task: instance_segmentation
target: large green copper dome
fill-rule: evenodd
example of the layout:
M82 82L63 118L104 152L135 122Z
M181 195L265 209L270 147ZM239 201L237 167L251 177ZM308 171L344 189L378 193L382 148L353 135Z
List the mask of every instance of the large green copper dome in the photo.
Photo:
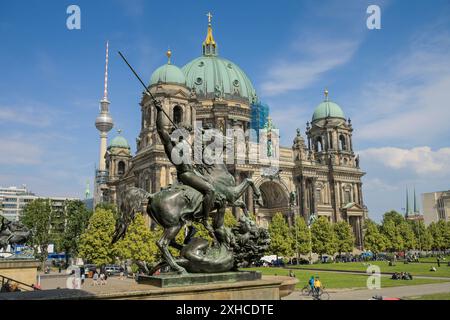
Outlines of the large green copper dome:
M339 105L329 100L328 95L328 90L326 89L324 93L325 95L325 100L317 106L314 112L312 119L312 121L315 121L327 118L341 118L345 120L345 116L343 111Z
M211 15L208 15L208 28L207 35L202 45L202 56L199 57L186 64L182 69L186 79L186 86L191 89L194 88L198 97L210 99L214 98L233 99L237 98L242 99L249 103L256 102L257 100L256 92L250 80L240 67L228 60L218 56L218 51L217 44L213 37L211 21Z
M156 69L151 76L150 85L158 84L159 82L173 84L178 84L185 85L185 77L181 69L174 65L168 63Z
M111 147L118 148L123 148L130 149L130 145L129 145L127 140L119 133L119 135L113 138L110 143L108 148L113 148Z
M190 88L195 88L196 92L198 96L205 96L209 98L217 96L225 99L229 98L238 97L246 99L250 103L256 100L256 92L250 80L240 67L228 60L214 55L204 55L191 61L182 68L186 79L186 86Z

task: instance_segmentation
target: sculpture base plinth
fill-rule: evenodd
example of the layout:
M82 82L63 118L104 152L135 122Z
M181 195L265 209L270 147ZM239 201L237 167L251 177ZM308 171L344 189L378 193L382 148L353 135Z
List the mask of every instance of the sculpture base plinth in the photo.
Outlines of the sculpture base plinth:
M146 284L162 288L176 287L185 286L206 284L210 283L229 282L261 280L261 273L256 271L243 271L239 272L210 273L193 273L185 275L173 274L160 274L155 276L139 275L136 281L140 284Z
M0 260L0 275L24 283L28 285L36 284L37 274L37 270L40 263L38 260L32 259L11 259L5 258ZM19 289L23 289L21 285L19 285Z

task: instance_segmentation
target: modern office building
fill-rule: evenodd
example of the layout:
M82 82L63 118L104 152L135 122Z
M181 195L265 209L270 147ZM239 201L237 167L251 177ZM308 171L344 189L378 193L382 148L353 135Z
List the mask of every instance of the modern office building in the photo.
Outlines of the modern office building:
M25 206L30 202L36 199L42 198L50 200L53 211L54 210L57 212L63 212L65 205L66 200L78 200L77 198L69 197L46 197L38 196L27 189L28 188L24 185L21 187L14 186L6 187L0 187L0 214L6 218L13 221L18 221L20 217Z
M444 191L425 193L422 194L423 212L425 225L428 225L439 220L450 221L450 190L446 190L448 191Z

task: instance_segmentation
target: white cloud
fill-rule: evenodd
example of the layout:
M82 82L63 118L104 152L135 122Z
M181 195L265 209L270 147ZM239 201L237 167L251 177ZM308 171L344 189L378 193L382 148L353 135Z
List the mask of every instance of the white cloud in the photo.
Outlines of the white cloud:
M436 137L438 142L445 143L442 139L449 131L448 120L450 116L450 110L449 106L450 96L450 61L447 56L450 49L450 34L433 30L416 36L410 42L409 47L380 67L379 75L369 80L364 87L360 96L355 98L354 108L366 111L356 113L355 122L359 123L358 128L358 139L384 141L411 141L411 137L415 138L415 143L431 144Z
M31 107L23 107L25 106L17 107L12 107L0 106L0 125L2 122L9 123L16 123L29 125L39 127L46 127L50 125L51 121L49 116L46 114L49 114L41 109L37 111L37 108Z
M308 37L304 39L299 37L296 42L292 44L293 49L288 57L276 61L269 69L266 76L266 80L261 85L263 95L270 96L278 95L293 90L301 90L316 82L324 73L348 62L358 48L359 42L357 41L345 39L336 39L314 38Z
M394 185L388 183L384 181L379 178L368 178L363 180L364 191L369 191L384 192L389 191L387 192L397 191L398 187Z
M2 146L0 160L0 164L5 165L10 165L37 164L41 163L41 159L43 152L41 148L31 142L14 139L4 139L2 142Z
M448 147L439 149L434 152L429 146L423 146L410 149L406 149L391 147L371 148L361 151L360 152L362 163L365 161L379 163L388 168L395 169L408 169L417 174L422 176L432 174L446 175L450 173L450 148Z

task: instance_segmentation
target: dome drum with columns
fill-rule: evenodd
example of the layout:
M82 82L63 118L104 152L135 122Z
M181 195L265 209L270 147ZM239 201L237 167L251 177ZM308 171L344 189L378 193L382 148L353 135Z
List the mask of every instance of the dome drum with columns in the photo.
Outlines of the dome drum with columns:
M347 220L353 228L358 248L362 248L362 228L368 211L363 202L361 177L365 174L359 169L359 159L353 151L352 138L353 129L350 120L346 120L344 113L338 104L331 101L326 90L325 99L314 110L311 123L307 122L305 138L298 129L292 147L279 147L279 172L271 175L264 173L262 164L250 163L247 158L244 164L227 165L238 183L250 177L260 189L263 196L264 207L255 207L252 191L245 192L243 199L250 212L254 212L258 224L267 227L275 213L281 212L290 224L298 214L307 221L311 215L324 216L332 222ZM202 55L179 68L174 63L171 50L167 51L167 62L155 70L150 77L149 89L173 121L179 125L195 128L198 123L219 129L224 133L227 128L249 130L252 117L251 109L253 104L261 104L250 79L241 68L232 62L219 56L217 43L213 36L213 30L209 13L207 35L202 44ZM136 140L137 148L136 154L132 157L128 144L116 137L108 148L107 159L110 175L110 200L120 204L120 192L127 186L136 186L153 193L176 182L176 172L166 156L156 131L156 112L151 99L144 93L140 102L141 112L141 130ZM125 162L125 173L118 174L118 161ZM254 142L246 140L248 149L255 147ZM169 130L173 125L165 118L165 124ZM240 211L233 209L234 214L239 215Z

